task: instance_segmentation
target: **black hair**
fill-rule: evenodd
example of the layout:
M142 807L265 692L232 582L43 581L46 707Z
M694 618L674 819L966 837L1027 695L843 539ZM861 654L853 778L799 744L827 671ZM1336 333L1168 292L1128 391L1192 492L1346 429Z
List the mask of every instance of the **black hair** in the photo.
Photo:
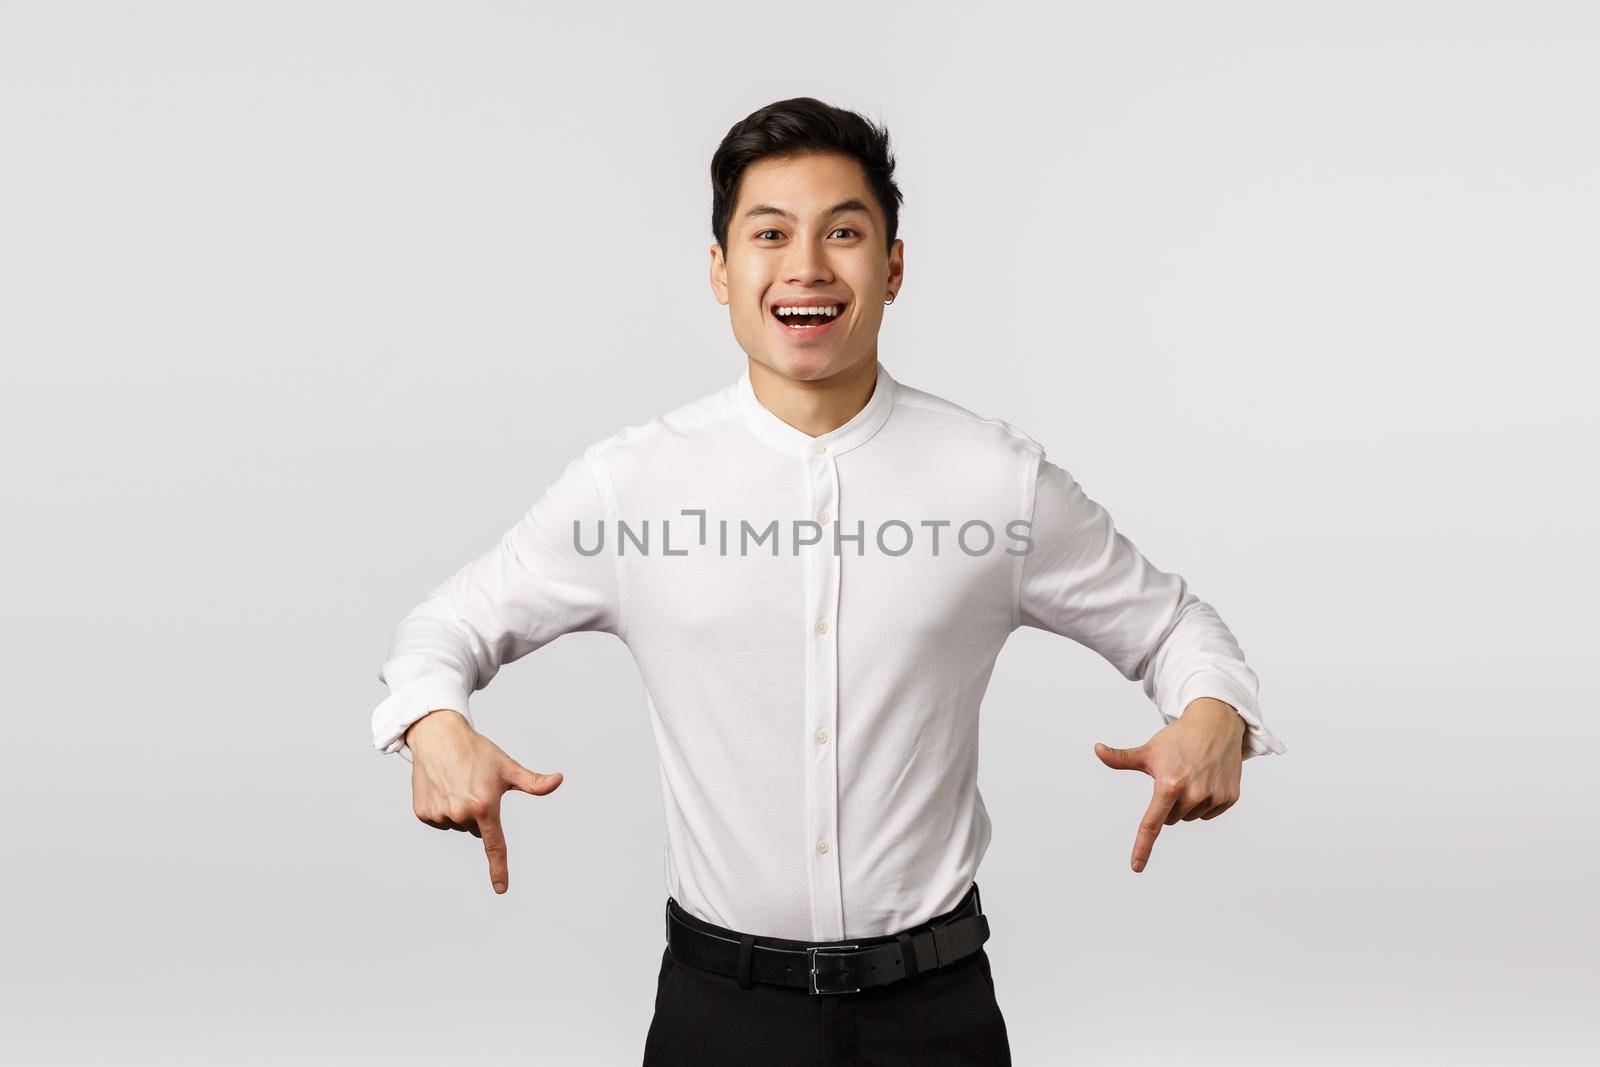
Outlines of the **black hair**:
M891 153L887 129L852 111L837 108L810 97L800 97L767 104L732 126L714 153L710 168L713 189L712 231L725 256L729 226L744 172L752 163L764 158L787 158L815 152L842 154L860 163L887 223L886 252L897 238L901 193L893 177L895 161Z

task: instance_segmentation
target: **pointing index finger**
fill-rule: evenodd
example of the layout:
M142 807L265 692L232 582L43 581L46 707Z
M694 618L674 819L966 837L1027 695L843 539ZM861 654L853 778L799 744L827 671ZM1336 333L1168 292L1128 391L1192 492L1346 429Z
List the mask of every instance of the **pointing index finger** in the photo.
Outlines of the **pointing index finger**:
M489 864L491 881L496 893L504 893L508 885L508 865L506 844L500 820L498 804L494 804L479 820L478 824L482 840Z
M1135 872L1142 872L1151 853L1156 839L1178 797L1178 793L1158 786L1140 824L1132 856L1132 867Z

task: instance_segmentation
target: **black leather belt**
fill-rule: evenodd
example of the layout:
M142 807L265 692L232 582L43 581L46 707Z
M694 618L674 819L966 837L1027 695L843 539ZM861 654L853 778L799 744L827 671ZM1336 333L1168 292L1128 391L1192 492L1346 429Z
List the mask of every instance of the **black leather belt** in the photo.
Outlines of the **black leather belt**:
M850 993L899 981L945 966L975 953L990 936L989 920L982 913L978 888L975 881L959 905L950 911L901 933L846 941L810 942L745 934L706 922L684 911L670 895L666 907L667 947L678 962L738 978L741 988L749 989L753 981L804 989L810 994Z

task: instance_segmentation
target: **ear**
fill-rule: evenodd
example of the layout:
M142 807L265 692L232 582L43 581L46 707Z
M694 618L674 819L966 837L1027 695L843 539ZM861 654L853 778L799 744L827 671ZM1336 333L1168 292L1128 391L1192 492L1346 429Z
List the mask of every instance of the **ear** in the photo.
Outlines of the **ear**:
M727 279L726 265L720 245L714 241L710 247L711 262L710 267L710 282L715 297L719 304L727 305L730 301Z
M887 280L891 290L896 293L900 292L903 284L904 270L904 261L903 240L898 238L893 243L889 252L889 267Z

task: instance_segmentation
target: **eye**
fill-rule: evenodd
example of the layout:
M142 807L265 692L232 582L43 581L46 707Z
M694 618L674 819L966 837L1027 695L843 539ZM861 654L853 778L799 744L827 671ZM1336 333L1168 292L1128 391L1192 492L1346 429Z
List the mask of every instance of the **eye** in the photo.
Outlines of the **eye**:
M836 233L843 232L850 234L857 235L855 230L845 227L841 227L832 232Z
M755 235L757 239L761 239L767 234L776 234L778 231L770 229L758 233Z

